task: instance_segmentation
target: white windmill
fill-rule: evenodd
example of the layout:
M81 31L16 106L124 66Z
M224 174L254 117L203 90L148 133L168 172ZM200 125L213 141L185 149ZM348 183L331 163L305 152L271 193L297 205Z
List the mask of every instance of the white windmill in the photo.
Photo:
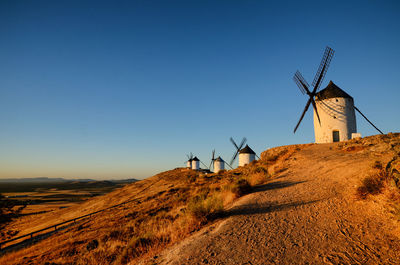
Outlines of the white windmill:
M348 94L337 86L331 81L326 88L318 92L317 92L325 76L326 72L334 53L333 49L326 47L326 49L320 65L312 84L313 89L311 92L308 84L299 71L296 72L293 78L303 94L307 94L309 98L304 110L294 130L295 133L309 107L312 103L314 111L314 121L315 143L325 143L343 141L351 139L354 137L360 137L361 135L357 133L355 110L359 112L370 124L382 134L383 134L376 126L369 121L366 117L354 104L354 99Z
M255 160L256 154L247 144L244 148L242 148L245 143L248 140L245 138L243 138L242 141L239 146L236 144L232 137L231 136L230 140L236 149L236 150L231 160L230 164L231 166L239 153L239 166L243 166L250 163Z
M187 168L189 169L193 168L192 167L193 154L191 152L190 155L187 155L188 160L186 162Z
M225 162L219 155L214 161L213 166L215 174L216 173L218 173L220 171L225 169Z
M225 162L219 155L216 159L215 156L215 150L212 151L212 156L209 168L210 172L212 167L213 167L213 171L214 173L218 173L220 171L225 169ZM227 165L232 169L233 169L228 163Z
M194 170L199 170L200 168L199 163L200 165L200 161L196 156L192 159L191 164L191 168Z

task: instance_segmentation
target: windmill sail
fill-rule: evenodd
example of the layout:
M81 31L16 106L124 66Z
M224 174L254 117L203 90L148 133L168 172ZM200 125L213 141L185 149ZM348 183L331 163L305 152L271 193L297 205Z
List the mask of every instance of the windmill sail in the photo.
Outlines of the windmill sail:
M230 165L232 165L237 156L239 152L240 151L247 140L245 137L242 140L239 146L236 143L231 136L230 140L236 149L236 150L230 162Z
M317 106L314 99L317 91L319 88L324 78L334 53L334 50L329 47L326 47L324 54L317 72L312 83L313 89L310 93L309 85L298 70L295 74L293 79L297 85L300 89L300 91L304 94L306 93L309 97L309 98L298 122L295 127L294 132L295 133L299 126L311 103L318 119L319 124L321 125L320 117L318 111Z
M312 85L314 87L313 92L314 93L317 91L323 80L325 76L327 70L329 66L333 56L334 52L334 50L327 46L325 50L324 55L322 59L318 70L314 78Z

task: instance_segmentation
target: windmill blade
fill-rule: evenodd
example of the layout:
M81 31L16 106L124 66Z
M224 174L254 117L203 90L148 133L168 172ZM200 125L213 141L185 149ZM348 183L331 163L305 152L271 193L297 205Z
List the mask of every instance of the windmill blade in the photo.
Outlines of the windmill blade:
M304 87L301 82L296 76L296 74L293 78L294 81L297 85L303 95L307 92L306 91L305 92Z
M232 170L233 168L230 164L226 163L224 164L228 165Z
M205 166L205 167L209 169L201 160L199 160L201 164Z
M239 150L237 150L231 160L229 164L232 165L237 156L239 152Z
M301 122L305 114L308 109L310 104L311 104L312 99L311 95L310 97L301 116L300 119L297 124L294 130L294 134L295 133Z
M318 70L314 78L312 85L314 88L312 92L314 94L318 89L323 80L327 70L329 66L334 53L334 50L327 46L325 50L324 55L322 59Z
M213 163L215 159L214 154L215 156L215 148L212 152L212 156L209 168L211 171L211 167L213 166Z
M188 155L186 155L188 159L189 160L190 160L190 156Z
M238 151L240 151L245 143L246 143L247 140L244 136L242 140L242 141L238 149L240 150Z
M302 93L303 94L308 93L306 94L310 94L309 87L308 83L307 82L303 77L299 71L297 70L293 78L293 79L299 88Z
M385 134L375 126L362 112L355 106L354 105L355 110L357 110L366 120L368 122L380 133L383 134Z
M230 140L232 143L236 148L236 149L240 149L239 148L231 136L230 139Z
M316 104L313 98L312 100L312 104L315 111L320 125L321 125L321 123L319 115L317 109Z
M190 159L193 159L193 155L191 151L190 154Z
M232 164L236 158L239 152L247 140L244 136L239 146L236 144L232 137L230 139L231 143L232 142L236 149L236 151L231 160L230 165L232 165Z
M260 158L256 153L255 155L259 160Z

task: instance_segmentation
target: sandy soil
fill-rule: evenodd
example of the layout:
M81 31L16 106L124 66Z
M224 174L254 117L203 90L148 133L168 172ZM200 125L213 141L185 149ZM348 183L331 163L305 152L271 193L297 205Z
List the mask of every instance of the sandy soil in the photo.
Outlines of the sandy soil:
M261 187L257 191L242 198L227 212L227 216L180 243L166 250L160 255L153 258L149 263L162 264L400 264L400 255L399 224L389 213L383 195L359 201L355 195L356 187L365 176L376 171L371 165L376 161L387 163L398 150L391 150L393 139L379 145L366 142L354 146L341 143L298 146L296 151L286 157L275 170L278 171L270 183ZM394 144L399 146L399 137L397 137Z

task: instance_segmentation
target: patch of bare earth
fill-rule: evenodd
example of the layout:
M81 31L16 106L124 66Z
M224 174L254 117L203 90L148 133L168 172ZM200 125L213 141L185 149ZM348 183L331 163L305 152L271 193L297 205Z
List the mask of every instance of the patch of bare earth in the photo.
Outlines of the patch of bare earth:
M315 144L281 147L270 149L262 154L261 161L269 164L268 170L274 173L270 183L258 187L257 191L241 198L226 212L226 217L200 231L178 244L168 248L159 255L145 262L151 264L400 264L399 216L392 208L398 206L398 201L391 201L394 195L399 193L398 187L392 183L386 185L381 193L361 199L357 196L357 189L366 177L377 173L376 162L386 165L400 154L400 134L390 134L381 136L375 136L346 142L329 144Z

